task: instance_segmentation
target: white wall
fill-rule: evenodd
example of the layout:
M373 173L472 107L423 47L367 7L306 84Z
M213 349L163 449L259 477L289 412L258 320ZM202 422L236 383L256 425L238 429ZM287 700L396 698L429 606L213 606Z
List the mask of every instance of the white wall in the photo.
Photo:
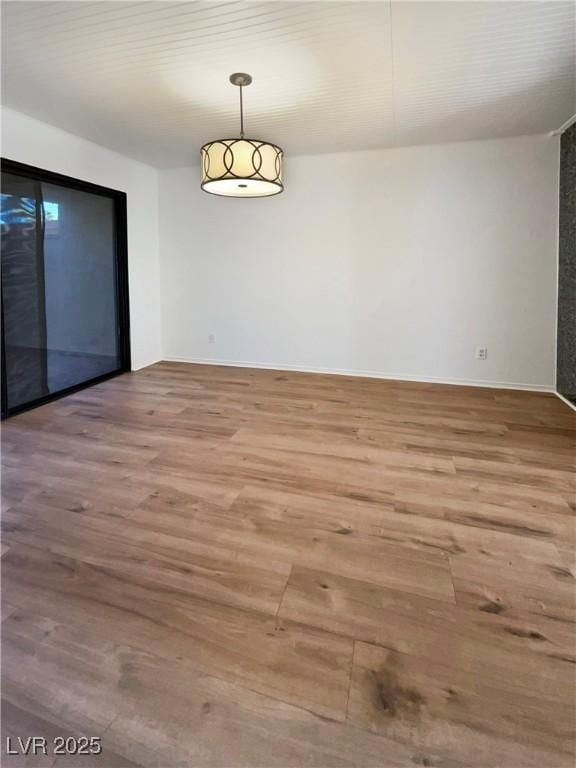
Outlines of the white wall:
M372 374L402 378L433 379L551 388L554 384L559 138L541 136L319 156L286 158L286 192L281 196L259 200L217 198L200 192L198 168L163 170L160 175L163 358ZM476 346L489 348L485 363L475 359Z
M533 137L309 157L286 157L286 193L264 200L236 200L214 197L200 192L198 168L157 170L13 111L3 109L2 156L125 191L128 195L131 326L133 368L166 358L370 374L402 378L433 379L554 388L559 138ZM475 361L475 347L488 346L488 361ZM160 196L160 242L158 224L158 192Z
M159 296L158 171L153 168L4 107L2 113L2 157L32 165L126 192L127 197L129 280L131 326L132 368L137 369L161 359L160 313Z

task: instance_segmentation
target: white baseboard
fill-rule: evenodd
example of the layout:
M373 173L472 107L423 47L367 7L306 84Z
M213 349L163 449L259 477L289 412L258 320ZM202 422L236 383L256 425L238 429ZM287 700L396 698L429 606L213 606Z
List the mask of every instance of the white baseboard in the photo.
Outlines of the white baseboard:
M156 358L145 362L139 362L136 364L132 361L131 371L134 372L138 371L151 366L163 360L163 358Z
M556 394L553 386L527 384L510 382L414 376L405 374L390 374L376 371L335 369L296 366L289 364L271 364L256 362L223 360L204 358L195 358L176 356L164 356L163 360L167 362L178 362L196 364L259 369L306 373L312 373L356 377L425 383L445 384L459 386L480 387L494 389L504 389L551 393Z
M576 411L576 405L575 405L562 395L558 392L556 391L555 393L560 400L561 400L569 407L573 410Z

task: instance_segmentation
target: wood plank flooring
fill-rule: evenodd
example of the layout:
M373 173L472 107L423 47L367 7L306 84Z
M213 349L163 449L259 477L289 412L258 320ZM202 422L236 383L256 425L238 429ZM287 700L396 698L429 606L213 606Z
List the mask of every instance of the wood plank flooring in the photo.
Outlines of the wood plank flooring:
M576 417L558 398L543 394L169 363L163 363L118 378L8 420L3 426L2 610L3 765L121 768L297 768L413 768L417 766L497 768L568 768L574 765L576 657L575 522ZM97 756L55 756L50 745L55 736L101 736L104 752ZM6 755L6 737L45 736L49 755Z

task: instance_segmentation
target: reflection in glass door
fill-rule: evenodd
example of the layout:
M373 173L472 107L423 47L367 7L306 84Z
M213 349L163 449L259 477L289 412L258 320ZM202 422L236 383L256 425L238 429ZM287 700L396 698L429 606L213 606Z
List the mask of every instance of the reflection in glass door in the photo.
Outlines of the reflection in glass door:
M5 416L130 369L126 249L126 199L124 194L66 177L3 160L0 203L2 292L2 415Z

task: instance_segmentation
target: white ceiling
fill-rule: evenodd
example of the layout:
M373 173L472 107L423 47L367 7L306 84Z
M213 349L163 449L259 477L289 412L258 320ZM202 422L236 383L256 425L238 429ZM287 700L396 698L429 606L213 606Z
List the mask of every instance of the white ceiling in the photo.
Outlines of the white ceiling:
M3 1L3 104L155 166L177 166L197 161L199 146L208 140L237 134L238 91L227 81L232 71L248 71L255 81L245 92L246 133L281 144L288 154L328 152L538 133L556 129L576 112L576 3L553 0L504 2L412 2L404 0L285 2L170 2L76 1L44 2Z

